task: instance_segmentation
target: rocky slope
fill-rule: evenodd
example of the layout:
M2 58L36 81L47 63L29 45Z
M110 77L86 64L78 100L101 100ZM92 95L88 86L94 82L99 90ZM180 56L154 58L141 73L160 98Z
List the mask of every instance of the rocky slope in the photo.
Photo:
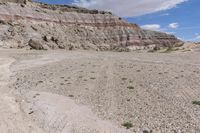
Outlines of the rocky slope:
M148 48L172 46L178 45L182 42L175 37L175 36L164 33L146 30L141 29L140 27L135 24L131 24L125 21L109 12L100 11L94 10L90 10L82 8L64 5L63 6L55 5L50 5L38 3L30 2L27 0L10 0L10 2L6 3L2 0L0 0L0 41L0 47L23 48L48 49L67 49L71 50L76 49L107 50L113 50L122 51Z

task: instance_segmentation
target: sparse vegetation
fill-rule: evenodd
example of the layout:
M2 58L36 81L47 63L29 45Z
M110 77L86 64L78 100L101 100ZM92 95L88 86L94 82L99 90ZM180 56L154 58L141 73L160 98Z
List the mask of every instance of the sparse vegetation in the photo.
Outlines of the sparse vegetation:
M176 47L180 47L184 45L184 43L177 43L173 46Z
M134 89L134 87L133 86L129 86L126 88L130 89Z
M38 83L43 83L43 81L38 81Z
M151 53L159 51L161 48L159 46L155 46L154 48L148 51L149 52L153 52Z
M156 52L152 49L147 51L149 52L150 53Z
M69 97L73 97L75 96L70 94Z
M169 47L165 50L167 51L163 51L167 53L169 52L172 52L173 51L173 47Z
M126 127L126 129L129 129L133 127L133 124L130 122L125 122L127 123L123 123L122 126Z
M127 80L127 78L122 78L123 81Z
M197 105L199 105L200 107L200 101L192 101L192 104Z
M131 81L130 79L129 83L133 83L132 79Z
M35 112L33 111L32 111L27 114L33 114Z
M79 78L83 78L83 76L79 76Z
M151 53L155 52L168 53L179 50L179 47L183 45L176 45L174 46L168 46L165 50L164 46L163 48L157 46L147 52L153 52Z
M175 47L169 46L166 50L161 53L168 53L179 50L179 49Z

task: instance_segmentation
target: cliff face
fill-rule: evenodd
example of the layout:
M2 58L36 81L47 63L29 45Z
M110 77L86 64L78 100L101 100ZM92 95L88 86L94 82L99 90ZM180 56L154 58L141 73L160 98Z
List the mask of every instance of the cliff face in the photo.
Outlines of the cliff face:
M0 45L5 46L22 48L20 47L28 47L28 45L34 48L35 45L39 45L40 49L59 49L57 48L66 49L82 49L105 50L117 50L121 51L131 49L156 47L163 47L167 46L176 45L181 42L176 37L164 33L144 30L135 24L131 24L124 21L120 18L111 14L110 12L106 12L94 10L89 10L82 8L67 6L49 5L29 2L25 5L13 3L0 4L0 31L0 40L2 40Z
M22 4L25 3L29 1L32 1L30 0L0 0L1 3L7 3L8 2L17 3L20 4L18 3Z

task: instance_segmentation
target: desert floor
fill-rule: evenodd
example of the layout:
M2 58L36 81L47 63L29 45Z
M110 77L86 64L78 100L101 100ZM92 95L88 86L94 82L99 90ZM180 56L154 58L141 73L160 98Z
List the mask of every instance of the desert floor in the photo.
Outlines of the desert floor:
M192 102L200 100L200 52L178 53L146 53L130 52L126 53L108 52L78 51L36 51L14 50L2 50L0 52L0 114L0 127L1 133L133 133L146 133L150 132L155 133L200 133L200 106L192 104ZM132 123L134 127L127 129L121 125L127 122Z

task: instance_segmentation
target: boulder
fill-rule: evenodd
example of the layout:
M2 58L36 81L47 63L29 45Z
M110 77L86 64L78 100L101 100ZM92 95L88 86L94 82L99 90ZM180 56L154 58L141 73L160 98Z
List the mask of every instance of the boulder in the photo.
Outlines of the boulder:
M40 41L36 39L30 39L28 43L29 46L33 49L40 50L44 50L44 48Z

